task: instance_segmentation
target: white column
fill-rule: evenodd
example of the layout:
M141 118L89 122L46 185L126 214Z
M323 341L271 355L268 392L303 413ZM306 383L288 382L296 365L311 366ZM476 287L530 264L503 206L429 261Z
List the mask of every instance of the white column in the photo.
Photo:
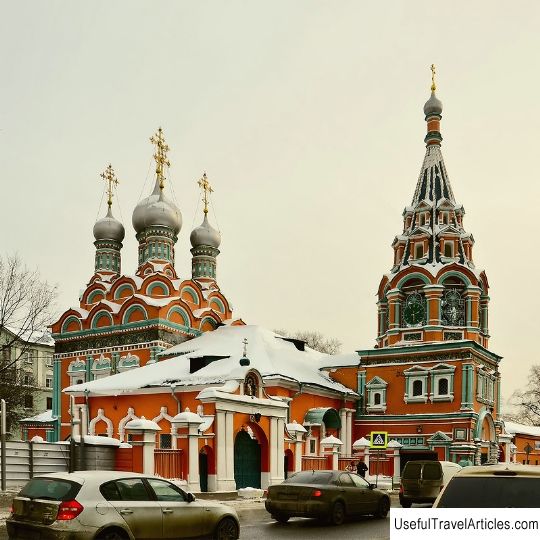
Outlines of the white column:
M347 439L346 454L348 455L352 455L352 418L353 412L354 411L350 410L347 413Z
M300 440L297 439L295 443L295 472L298 472L302 470L302 461L303 445L303 441L300 437Z
M143 474L154 475L154 467L155 461L154 454L156 443L156 432L144 430L142 439L143 439Z
M199 460L198 447L198 430L199 424L190 424L188 430L188 451L189 455L188 457L189 461L188 470L188 490L194 492L200 492Z
M393 450L394 472L393 477L393 481L394 485L397 485L400 481L400 448L394 448Z
M338 470L339 464L338 455L339 457L339 451L336 447L332 449L332 469L334 470Z
M226 437L225 441L226 445L226 479L231 487L229 488L232 490L236 490L236 483L234 477L234 425L233 421L234 413L231 411L226 411Z
M80 427L80 410L78 406L74 402L74 396L69 396L72 401L71 408L71 412L73 416L72 419L72 437L79 437L81 432Z
M80 405L80 423L81 435L84 436L88 435L88 418L87 409L86 405Z
M216 474L216 491L232 491L236 490L236 484L234 478L234 453L233 412L217 411L216 416L216 449L217 453Z
M270 485L278 483L278 467L277 448L278 426L278 419L275 417L270 417L270 439L269 443L270 461L270 477L269 481Z
M364 461L367 467L367 470L366 475L369 475L370 461L370 451L369 447L366 447L364 453Z
M277 418L277 439L276 443L277 457L277 464L278 464L276 481L279 483L283 482L285 478L284 467L284 449L285 426L285 422L283 418Z
M343 454L348 455L347 428L347 410L343 407L340 411L340 417L341 427L339 433L339 438L343 443L341 448Z

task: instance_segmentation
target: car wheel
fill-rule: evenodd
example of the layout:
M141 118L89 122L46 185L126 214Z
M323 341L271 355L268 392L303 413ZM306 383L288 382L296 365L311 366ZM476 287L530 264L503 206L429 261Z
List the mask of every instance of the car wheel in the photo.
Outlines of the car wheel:
M237 540L239 537L239 528L237 522L233 518L229 517L224 517L218 524L214 532L214 540Z
M410 501L402 500L401 499L400 503L403 508L410 508L412 504Z
M390 509L390 500L386 497L384 497L380 499L378 507L376 514L375 514L377 518L386 518Z
M275 520L279 522L280 523L286 523L289 521L290 517L290 516L282 514L274 514L273 516Z
M124 532L119 529L108 529L103 531L97 536L97 540L128 540L128 536Z
M341 525L345 520L345 507L343 503L338 501L333 504L330 516L330 523L333 525Z

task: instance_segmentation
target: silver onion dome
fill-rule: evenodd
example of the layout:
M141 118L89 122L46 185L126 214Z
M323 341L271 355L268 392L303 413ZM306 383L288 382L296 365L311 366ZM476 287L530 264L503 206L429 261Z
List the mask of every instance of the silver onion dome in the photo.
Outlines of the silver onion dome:
M190 240L192 247L205 246L209 246L217 249L221 242L221 234L208 223L207 214L205 214L202 224L191 232Z
M180 232L182 224L182 218L181 213L177 206L166 198L159 185L159 181L155 181L157 182L151 195L138 203L134 210L132 218L132 223L135 230L138 233L150 226L164 226L173 230L176 235Z
M427 102L425 103L424 108L424 113L427 117L434 114L439 115L442 113L443 107L442 103L436 96L434 91L432 91L431 95Z
M116 220L112 214L110 206L106 216L96 222L93 228L93 233L96 241L103 240L113 240L121 243L125 236L125 230L123 224Z

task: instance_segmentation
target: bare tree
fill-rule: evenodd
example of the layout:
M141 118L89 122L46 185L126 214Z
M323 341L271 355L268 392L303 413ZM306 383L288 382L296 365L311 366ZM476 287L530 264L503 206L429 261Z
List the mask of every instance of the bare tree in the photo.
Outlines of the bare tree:
M529 372L528 382L524 390L516 390L513 394L511 400L512 404L517 408L517 412L513 414L515 420L525 424L537 426L540 425L540 365L533 365Z
M47 327L53 322L54 312L54 304L57 294L57 288L42 280L37 270L29 270L22 262L18 255L0 256L0 375L8 370L17 363L21 356L25 354L32 342L39 341ZM18 352L13 358L11 352L16 345Z
M313 349L326 354L337 354L340 352L342 343L337 338L326 338L321 332L315 331L297 331L293 333L283 329L274 330L277 334L299 340L306 342L307 346Z
M47 328L53 321L53 312L56 295L56 287L51 286L42 280L37 270L29 270L17 255L12 256L0 256L0 397L7 401L7 428L9 432L19 419L33 413L33 397L38 389L32 375L23 370L19 361L29 353L34 344L43 340Z

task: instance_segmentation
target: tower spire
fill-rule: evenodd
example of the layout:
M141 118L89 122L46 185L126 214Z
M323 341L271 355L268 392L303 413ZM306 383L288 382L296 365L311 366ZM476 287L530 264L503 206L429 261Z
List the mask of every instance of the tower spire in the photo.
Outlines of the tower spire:
M108 198L107 203L110 210L112 205L112 200L114 193L114 189L118 184L119 182L116 176L111 164L109 164L105 171L99 176L108 183L106 187Z
M112 200L114 193L114 189L119 183L111 164L109 164L105 171L99 176L108 183L106 187L108 198L107 202L108 208L106 216L95 223L93 230L95 240L94 245L96 246L95 263L95 273L106 273L119 274L121 270L121 250L125 232L123 225L115 219L112 213Z
M216 272L217 256L220 252L218 248L221 242L221 236L218 230L214 229L208 221L209 194L213 191L205 172L203 176L198 180L198 184L203 192L204 214L203 221L201 225L193 230L190 236L190 241L192 245L191 252L193 256L192 261L192 279L216 280Z
M203 190L203 196L202 200L204 204L204 214L206 215L208 214L209 194L213 192L213 189L210 184L207 178L206 172L204 172L202 177L198 182L199 187Z
M167 153L169 150L169 146L165 142L162 129L160 126L155 134L149 139L156 147L156 152L153 157L156 162L156 176L161 190L163 190L165 177L164 174L164 167L170 167L170 163L167 159Z
M440 122L442 115L442 102L437 97L435 93L436 89L435 76L436 72L435 65L431 64L431 77L432 81L431 88L431 95L427 102L425 103L424 108L425 119L427 123L427 133L424 140L427 146L434 145L440 146L442 140L442 136L440 132Z

